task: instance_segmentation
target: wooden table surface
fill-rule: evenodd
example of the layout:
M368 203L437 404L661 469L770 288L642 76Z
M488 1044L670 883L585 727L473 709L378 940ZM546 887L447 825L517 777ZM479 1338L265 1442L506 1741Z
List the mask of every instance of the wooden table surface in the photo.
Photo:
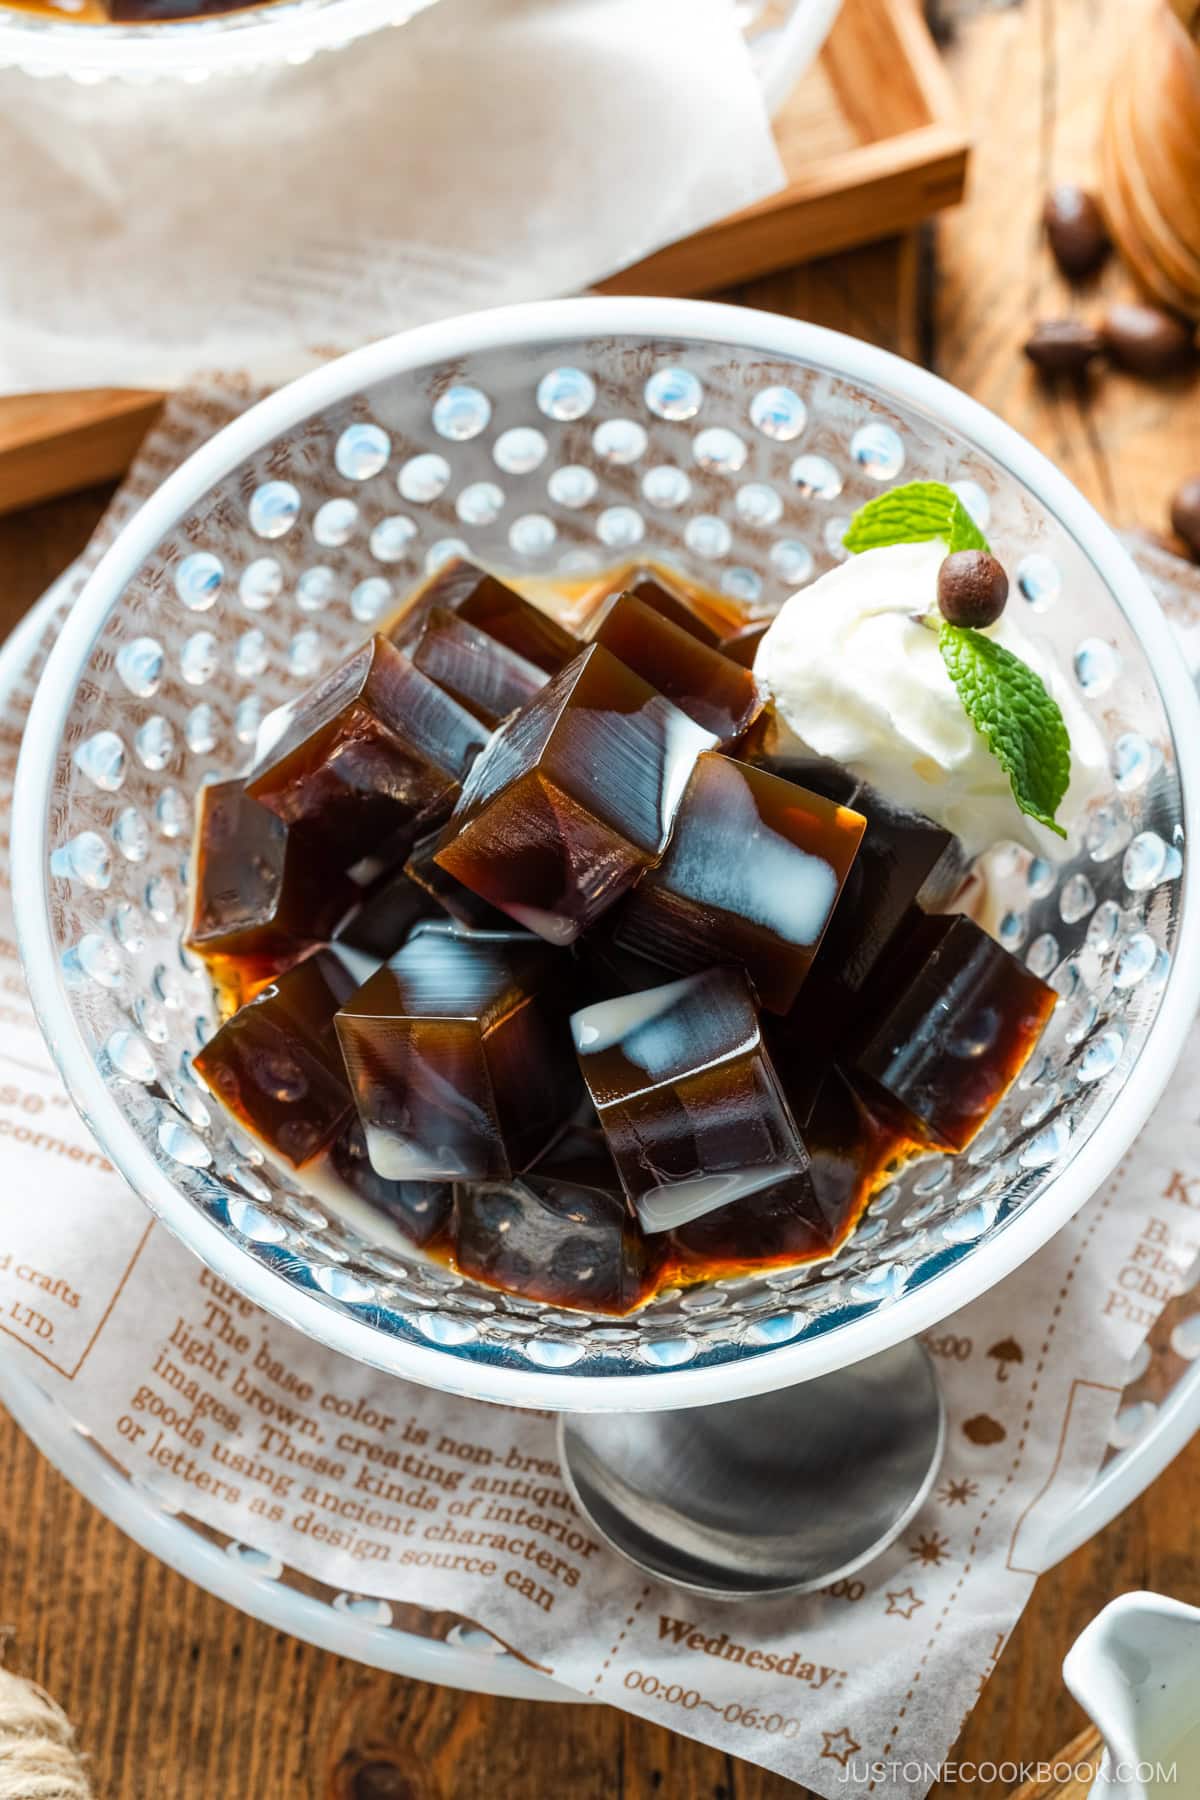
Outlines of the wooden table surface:
M0 1626L11 1625L10 1665L45 1682L75 1719L103 1800L488 1800L498 1796L590 1800L777 1800L800 1791L781 1779L608 1709L497 1701L392 1678L321 1653L245 1619L147 1557L77 1496L0 1415ZM1067 298L1038 242L1037 209L1049 178L1088 175L1105 75L1137 10L1126 0L942 0L937 10L951 68L978 140L969 202L924 238L881 245L759 282L733 298L838 327L920 359L991 406L1047 451L1116 524L1165 529L1166 500L1179 477L1200 469L1200 403L1190 382L1146 386L1112 375L1087 396L1039 391L1017 351L1033 315L1061 310ZM1060 1682L1060 1662L1073 1636L1109 1597L1145 1585L1200 1604L1200 1443L1194 1443L1139 1503L1041 1583L962 1735L957 1754L974 1759L1048 1758L1083 1722ZM0 521L0 629L6 630L85 540L107 497L95 491ZM1098 292L1120 291L1125 277L1110 268ZM935 1800L969 1791L941 1782Z

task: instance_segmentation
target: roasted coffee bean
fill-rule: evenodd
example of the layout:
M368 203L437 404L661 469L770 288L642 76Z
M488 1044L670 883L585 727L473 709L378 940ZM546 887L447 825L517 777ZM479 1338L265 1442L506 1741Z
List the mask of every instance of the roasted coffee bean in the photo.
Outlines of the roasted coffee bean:
M1184 481L1177 490L1172 500L1170 513L1173 529L1184 541L1194 556L1200 559L1200 475L1195 475Z
M1096 328L1081 318L1066 317L1038 322L1024 346L1024 353L1040 372L1050 376L1081 376L1094 359L1104 351L1104 341Z
M1060 271L1069 279L1076 280L1096 272L1111 250L1111 243L1100 208L1092 196L1076 184L1064 183L1053 188L1044 203L1043 219L1049 245Z
M979 628L993 625L1003 612L1009 589L1008 577L1000 563L988 553L976 550L954 552L942 562L938 575L938 604L943 615L952 625Z
M1114 360L1131 372L1146 377L1162 376L1180 370L1191 361L1195 353L1192 326L1164 309L1144 303L1117 303L1108 307L1101 324L1103 340Z

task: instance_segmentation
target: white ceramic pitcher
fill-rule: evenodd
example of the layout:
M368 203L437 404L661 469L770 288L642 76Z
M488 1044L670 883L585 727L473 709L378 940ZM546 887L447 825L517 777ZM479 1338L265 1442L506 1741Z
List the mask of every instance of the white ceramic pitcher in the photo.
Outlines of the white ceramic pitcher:
M1132 1592L1112 1601L1076 1640L1063 1665L1066 1685L1092 1718L1105 1740L1107 1755L1092 1791L1093 1800L1200 1800L1200 1610L1149 1592Z

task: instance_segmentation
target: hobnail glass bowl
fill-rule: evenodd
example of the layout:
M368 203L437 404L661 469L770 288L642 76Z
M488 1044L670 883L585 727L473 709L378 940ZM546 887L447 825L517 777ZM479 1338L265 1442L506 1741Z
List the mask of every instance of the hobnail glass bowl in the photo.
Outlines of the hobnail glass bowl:
M192 83L227 74L244 74L275 65L305 63L320 51L337 49L375 31L406 23L438 0L285 0L211 17L145 24L81 24L62 0L60 11L32 11L0 2L0 69L14 67L36 77L64 75L85 85L115 79L138 84L170 77ZM842 0L739 0L738 11L768 107L774 114L829 32Z
M208 1264L254 1300L343 1353L449 1391L532 1406L650 1408L731 1398L814 1376L917 1333L991 1286L1046 1241L1096 1189L1142 1126L1178 1055L1200 991L1200 928L1186 848L1200 802L1200 723L1195 695L1164 621L1126 552L1066 480L1012 431L953 389L895 357L809 325L731 307L663 300L593 299L502 309L403 334L332 363L250 410L189 459L141 510L96 570L53 651L34 702L21 756L13 821L16 916L32 996L69 1090L108 1155L150 1205ZM1062 999L1029 1066L980 1139L961 1158L916 1164L878 1196L854 1239L829 1263L667 1294L630 1319L592 1318L505 1296L367 1241L275 1175L223 1121L192 1075L190 1057L215 1024L207 978L180 944L192 798L203 778L244 768L260 717L360 640L391 600L456 550L518 578L571 578L643 555L672 562L767 613L839 555L846 515L887 483L920 476L955 482L1015 574L1012 604L1073 675L1113 753L1113 794L1089 816L1059 870L1016 850L997 859L993 888L1000 939L1055 985Z

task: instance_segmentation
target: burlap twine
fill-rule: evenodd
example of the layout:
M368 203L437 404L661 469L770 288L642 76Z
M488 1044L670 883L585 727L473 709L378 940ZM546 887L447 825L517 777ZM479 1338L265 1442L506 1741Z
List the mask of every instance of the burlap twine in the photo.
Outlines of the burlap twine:
M93 1789L74 1745L74 1732L69 1720L55 1700L40 1687L0 1668L0 1800L94 1800ZM3 1657L4 1635L0 1630L0 1662Z

